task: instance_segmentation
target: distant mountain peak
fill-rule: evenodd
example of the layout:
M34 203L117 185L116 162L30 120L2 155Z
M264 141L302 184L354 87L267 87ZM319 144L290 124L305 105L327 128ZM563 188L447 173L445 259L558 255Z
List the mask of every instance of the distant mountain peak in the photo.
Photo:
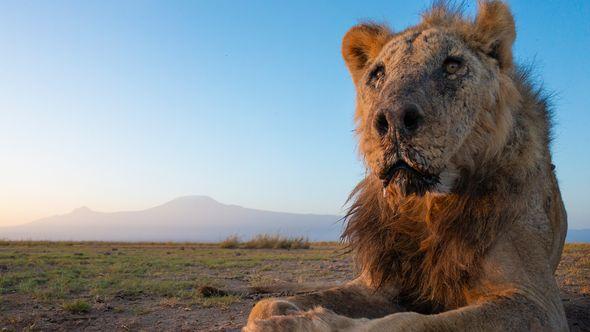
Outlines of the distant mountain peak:
M335 240L338 235L338 228L335 224L339 216L284 213L253 209L221 203L210 197L194 195L179 197L161 205L142 210L111 212L96 212L84 206L76 209L67 214L53 216L22 225L0 229L0 239L52 240L124 241L188 241L211 242L219 241L232 234L238 234L246 239L259 234L283 234L291 236L309 236L311 240Z
M169 202L179 202L194 201L192 202L199 201L205 201L219 203L219 202L209 196L203 195L186 195L188 196L183 196L176 198Z
M163 204L152 209L169 208L187 208L210 207L217 207L221 208L225 205L212 198L208 196L202 195L191 195L187 196L182 196L174 199Z
M71 211L73 212L70 213L75 214L82 214L94 212L89 208L85 206L84 206L77 208Z

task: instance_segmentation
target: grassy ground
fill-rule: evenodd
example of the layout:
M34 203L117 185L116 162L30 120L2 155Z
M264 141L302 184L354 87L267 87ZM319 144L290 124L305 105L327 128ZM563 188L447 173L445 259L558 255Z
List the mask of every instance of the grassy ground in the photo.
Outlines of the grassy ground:
M285 250L279 249L222 249L215 245L193 244L65 243L29 242L0 242L0 330L159 330L163 329L186 330L236 330L242 325L253 303L261 297L280 294L260 294L254 291L261 286L268 288L279 283L338 283L353 277L351 258L335 244L312 244L310 249ZM575 320L572 330L590 328L590 321L587 317L590 306L590 245L566 245L563 260L557 274L568 314ZM219 293L207 297L203 296L202 286L211 286L233 291L228 294Z

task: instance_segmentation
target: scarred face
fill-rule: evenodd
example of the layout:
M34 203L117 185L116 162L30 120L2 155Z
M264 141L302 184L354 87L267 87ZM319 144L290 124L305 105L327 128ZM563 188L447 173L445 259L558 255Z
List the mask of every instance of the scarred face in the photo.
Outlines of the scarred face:
M465 27L461 30L448 26L433 26L424 24L396 34L381 26L373 25L360 25L350 30L344 39L343 53L357 89L357 106L356 117L360 151L370 172L382 181L385 193L392 191L402 195L423 195L427 192L442 194L452 192L462 170L477 164L477 158L485 158L489 148L474 148L478 140L497 140L496 131L511 121L509 113L502 109L499 98L504 67L510 63L499 55L502 44L498 42L486 51L485 44L467 41ZM477 32L477 26L473 24L473 33ZM469 136L470 144L464 144Z

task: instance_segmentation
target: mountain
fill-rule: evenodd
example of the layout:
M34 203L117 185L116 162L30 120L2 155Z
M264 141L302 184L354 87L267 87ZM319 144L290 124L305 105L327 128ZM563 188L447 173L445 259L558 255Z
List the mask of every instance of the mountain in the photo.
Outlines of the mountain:
M264 233L294 236L306 236L313 241L333 241L338 239L342 228L339 216L332 215L298 214L266 211L246 208L235 205L223 204L207 196L188 196L175 199L162 205L144 210L107 213L93 211L86 207L78 208L67 214L41 219L27 224L9 227L0 227L0 239L15 240L67 240L78 241L82 240L99 241L180 241L217 242L235 233L245 239L254 235ZM590 242L590 229L568 229L567 242Z
M590 243L590 229L568 229L567 235L566 238L566 242L583 242Z
M78 208L67 214L41 219L27 224L0 228L0 239L17 240L56 240L125 241L184 241L217 242L235 233L245 239L260 233L280 234L291 236L307 236L310 240L319 241L338 240L342 226L339 216L331 215L300 214L265 211L223 204L207 196L188 196L175 199L167 203L146 210L106 213L93 211L86 207Z

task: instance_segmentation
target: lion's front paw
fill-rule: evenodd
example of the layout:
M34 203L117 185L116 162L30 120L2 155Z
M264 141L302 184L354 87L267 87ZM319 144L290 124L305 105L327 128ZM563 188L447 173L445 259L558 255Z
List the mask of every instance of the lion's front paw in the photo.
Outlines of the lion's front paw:
M353 331L357 323L357 320L335 314L334 312L319 307L303 313L292 314L287 316L273 316L267 319L249 319L248 324L243 330L243 332L259 332L282 331L308 331L317 332L340 331L348 330Z
M242 332L260 332L303 331L330 331L325 329L316 329L311 319L302 315L294 315L292 316L274 316L268 319L257 319L249 322L247 326L243 328Z
M248 323L254 320L259 319L266 319L273 316L279 316L293 314L301 311L296 305L286 300L274 299L265 299L258 302L254 307L250 313L248 319Z

